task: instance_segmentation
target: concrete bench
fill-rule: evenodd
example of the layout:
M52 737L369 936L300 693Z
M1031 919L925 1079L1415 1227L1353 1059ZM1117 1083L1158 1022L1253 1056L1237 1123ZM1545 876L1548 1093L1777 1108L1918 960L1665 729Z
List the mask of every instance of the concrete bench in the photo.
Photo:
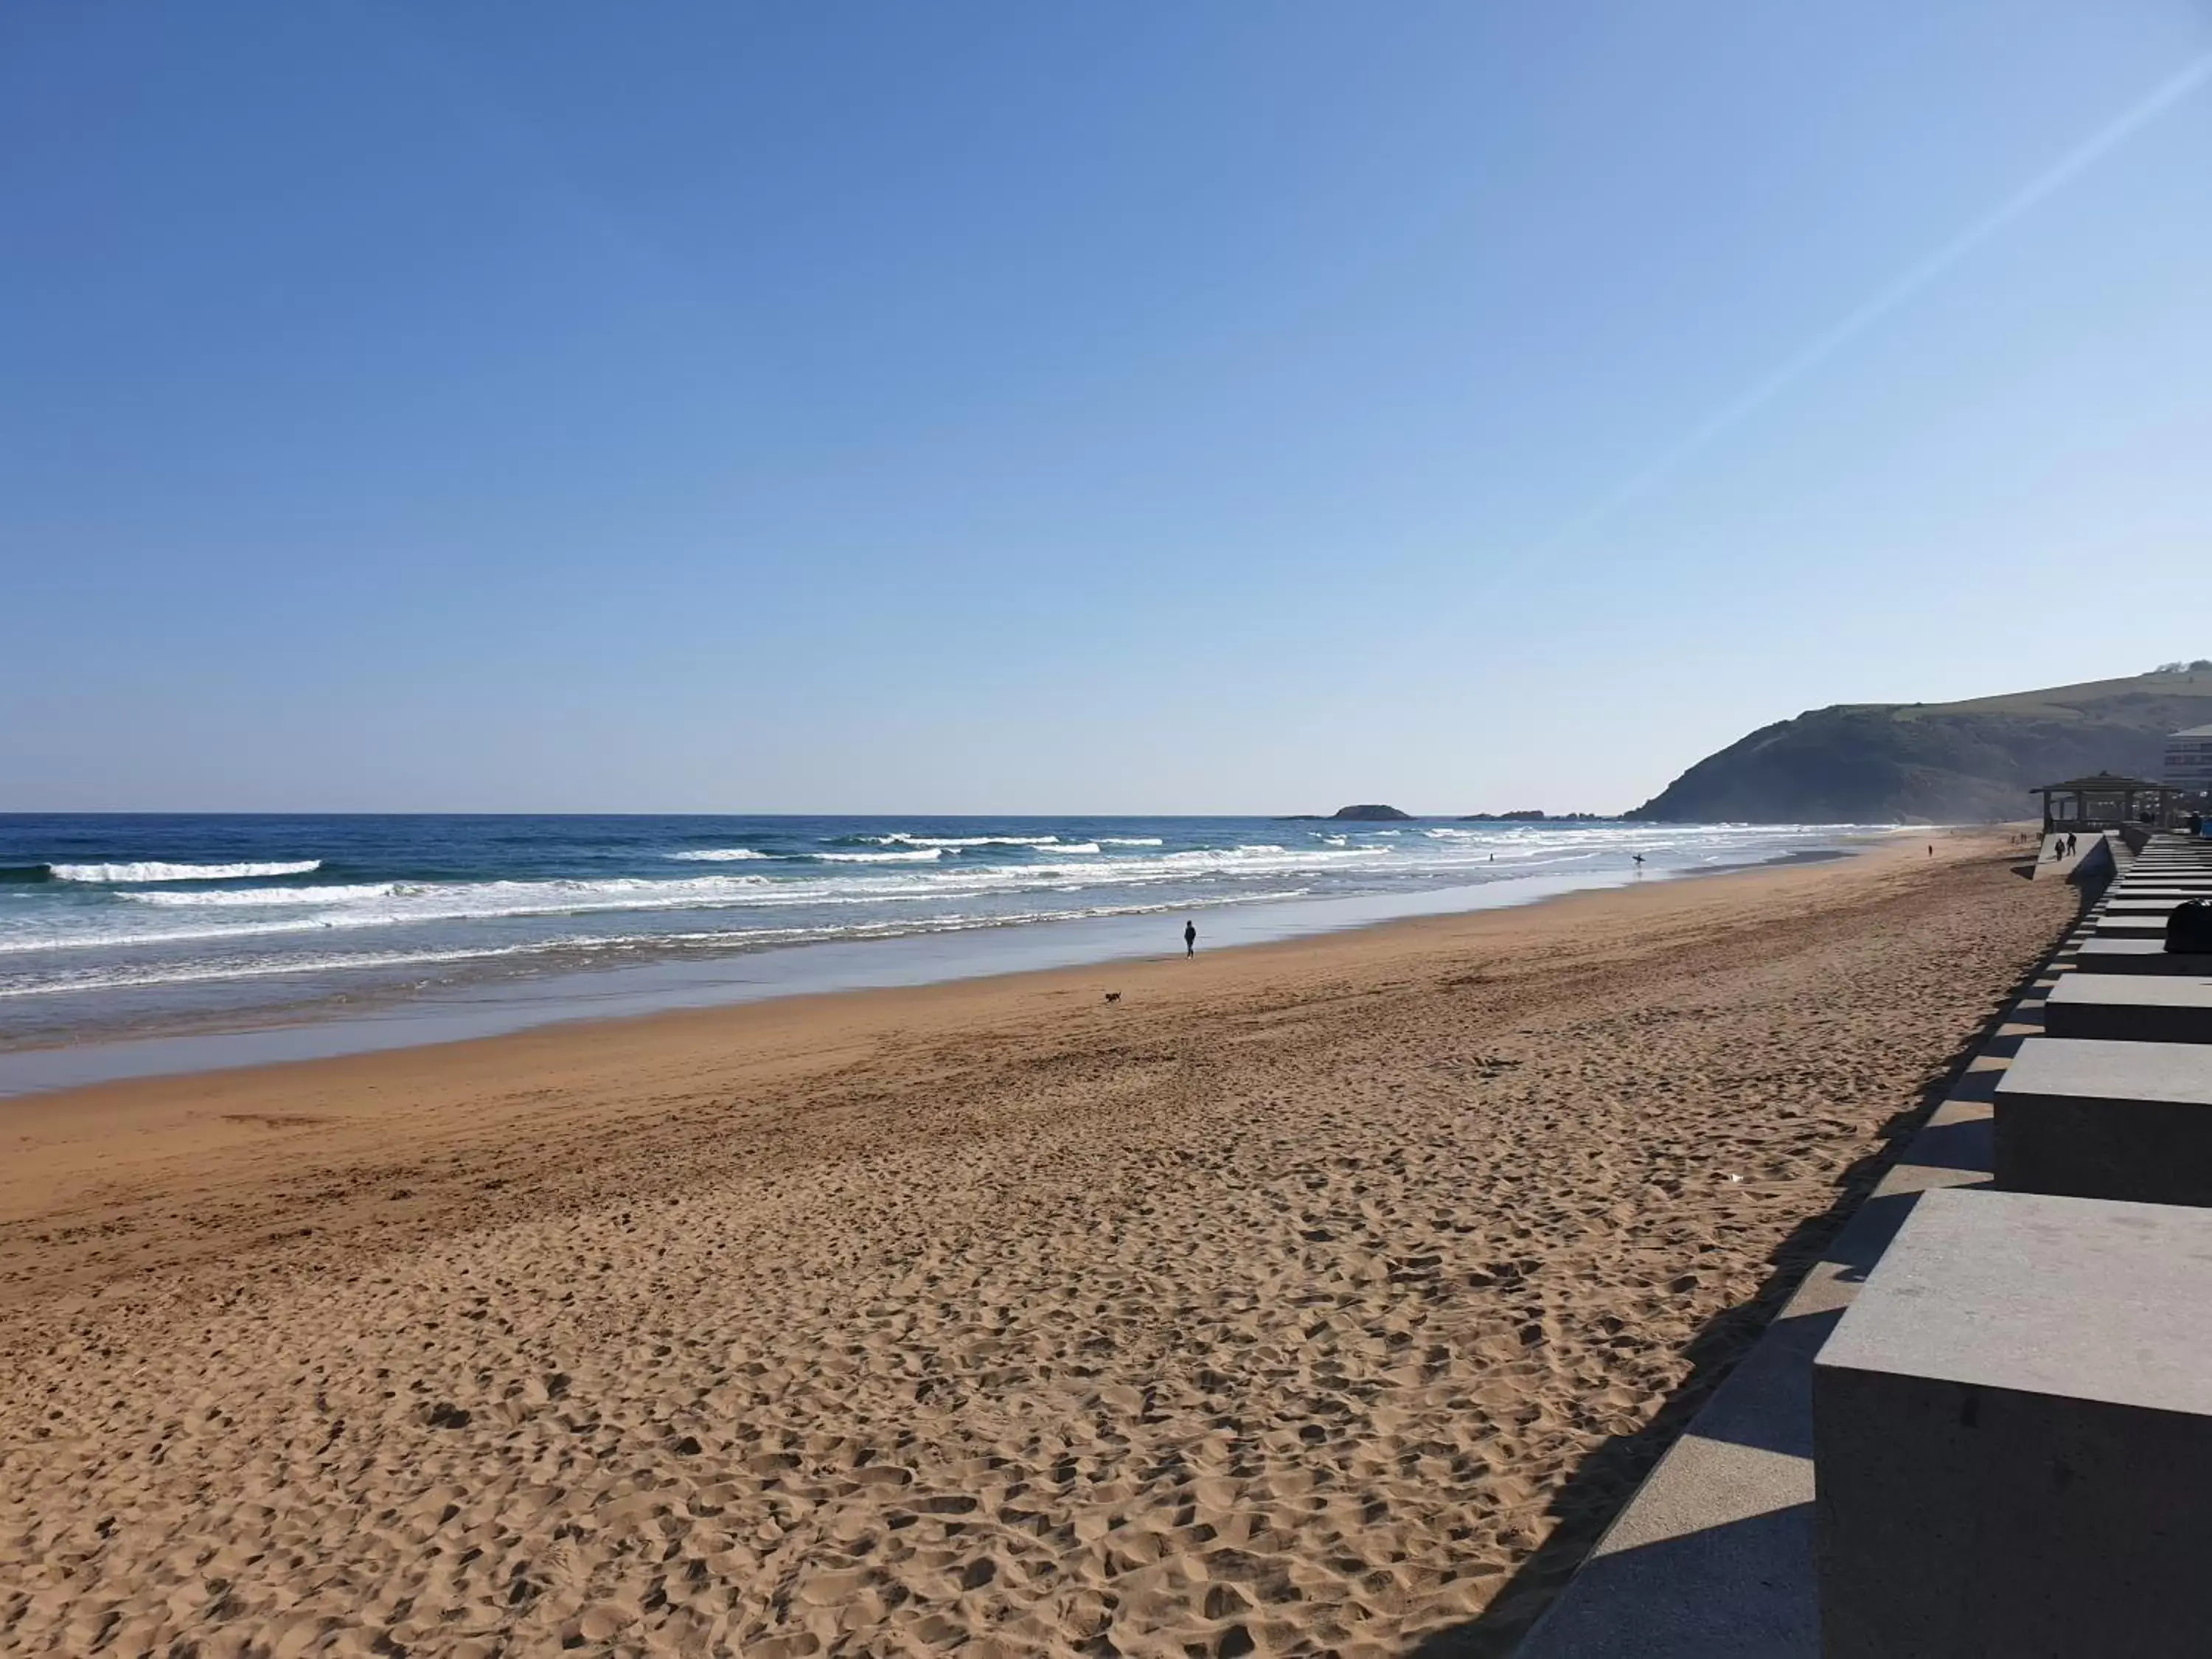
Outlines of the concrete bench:
M2138 973L2175 974L2203 977L2212 976L2212 954L2166 954L2160 939L2092 937L2075 947L2073 954L2076 967L2081 970L2102 973Z
M2212 1304L2212 1212L2033 1194L1946 1189L1925 1194L1816 1359L1812 1385L1823 1659L2107 1655L2153 1659L2203 1655L2212 1616L2212 1342L2200 1313Z
M2091 917L2087 925L2093 935L2102 938L2151 939L2163 942L2167 927L2167 912L2153 911L2145 913L2132 912L2106 913Z
M2212 1048L2201 1043L2099 1040L2048 1036L2026 1040L1996 1085L1994 1095L1994 1172L1996 1185L2003 1190L2212 1207Z
M2117 1041L2212 1043L2212 978L2076 972L2061 975L2045 999L2045 1031L2049 1036Z

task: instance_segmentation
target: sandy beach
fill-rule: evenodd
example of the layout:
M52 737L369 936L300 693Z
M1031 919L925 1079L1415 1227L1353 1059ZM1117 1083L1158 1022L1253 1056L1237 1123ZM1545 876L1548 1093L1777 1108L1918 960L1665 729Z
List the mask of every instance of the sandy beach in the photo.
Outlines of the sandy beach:
M1662 1427L1717 1376L1960 1052L2075 913L2071 888L2019 879L2008 833L1949 834L1846 860L1648 886L1231 952L573 1027L453 1045L0 1103L0 1652L203 1655L646 1653L1077 1655L1504 1653L1661 1449Z

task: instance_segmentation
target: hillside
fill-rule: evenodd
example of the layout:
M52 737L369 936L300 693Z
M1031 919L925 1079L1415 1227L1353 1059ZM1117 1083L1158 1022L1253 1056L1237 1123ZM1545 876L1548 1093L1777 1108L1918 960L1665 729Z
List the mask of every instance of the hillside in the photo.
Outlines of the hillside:
M2033 786L2101 770L2157 778L2166 734L2178 728L2212 723L2212 665L1940 704L1832 706L1762 728L1694 765L1630 817L1655 822L1954 822L2014 820L2031 816L2037 805L2027 793Z

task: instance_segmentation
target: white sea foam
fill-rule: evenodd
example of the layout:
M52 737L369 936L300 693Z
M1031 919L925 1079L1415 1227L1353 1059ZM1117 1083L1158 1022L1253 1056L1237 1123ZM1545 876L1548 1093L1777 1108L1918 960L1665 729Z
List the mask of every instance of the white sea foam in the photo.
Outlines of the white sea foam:
M885 836L859 838L878 844L933 848L954 849L988 846L1001 846L1060 848L1061 844L1057 836L986 836L963 837L927 837L906 832L895 832Z
M508 945L439 949L322 952L197 959L173 963L118 963L34 978L0 975L0 999L73 993L82 994L238 981L310 973L404 969L580 951L604 957L641 948L684 946L740 950L783 945L977 930L1033 923L1176 913L1253 901L1289 901L1309 896L1310 888L1292 887L1239 895L1235 900L1199 897L1151 902L1088 904L1010 911L953 912L866 921L599 935L574 934ZM230 930L201 930L157 934L111 936L102 943L141 945L240 938ZM317 929L313 922L250 931L252 937Z
M47 980L15 981L0 978L0 998L137 988L258 978L307 972L424 966L538 953L591 941L566 940L507 947L260 957L240 962L204 960L158 966L129 965L86 970Z
M670 853L666 856L674 860L704 862L727 862L769 859L770 854L748 848L731 848L685 850Z
M185 927L20 927L0 938L0 955L176 944L401 925L722 907L749 902L775 884L765 876L712 876L678 880L524 881L331 885L290 890L221 890L200 893L131 891L118 894L142 914L204 918L203 925ZM819 893L825 884L810 884Z
M816 855L837 861L896 860L804 878L721 874L683 878L354 884L295 888L119 892L131 910L198 925L131 927L99 926L88 915L83 931L49 927L0 936L0 954L169 945L352 929L535 917L742 907L778 911L806 907L909 906L1026 891L1071 892L1104 888L1174 885L1208 873L1240 879L1291 875L1328 868L1335 860L1364 856L1322 848L1297 854L1238 847L1153 857L1110 858L1091 853L1060 862L990 866L935 866L939 849L909 849L896 854Z
M297 861L218 864L191 864L154 861L88 864L55 864L48 866L54 879L76 883L104 884L155 883L273 878L311 873L322 867L319 859Z
M228 889L176 891L129 891L115 896L133 904L164 908L204 910L313 908L387 896L407 890L401 884L386 882L375 884L332 884L287 888Z
M231 941L241 939L314 933L340 924L309 916L277 921L258 920L246 924L169 928L140 928L33 934L0 939L0 955L148 947Z
M963 859L954 849L899 842L869 852L838 851L691 873L590 879L348 883L288 886L126 885L40 902L29 892L0 908L0 957L22 963L21 952L50 953L29 975L46 978L92 951L115 950L129 958L111 967L153 971L173 950L235 963L241 953L325 956L339 941L315 942L329 930L397 929L392 948L438 950L528 945L550 930L544 919L572 916L601 939L630 925L612 918L639 912L638 929L653 929L651 913L733 911L718 939L793 922L840 938L861 927L907 931L950 910L1053 914L1155 902L1166 908L1246 902L1293 886L1318 892L1375 891L1548 874L1627 875L1631 851L1650 853L1656 873L1719 858L1768 857L1822 836L1813 827L1630 826L1571 829L1534 824L1437 838L1418 831L1402 842L1379 841L1369 831L1316 831L1291 846L1262 842L1165 852L1094 842L1045 842L1041 837L963 838L1031 849L1017 860ZM696 922L671 915L670 928L707 926L705 914ZM419 927L441 930L417 937L404 931Z
M1276 844L1245 844L1224 848L1201 848L1168 854L1157 860L1144 861L1148 866L1180 870L1269 865L1308 865L1322 868L1340 860L1388 857L1392 849L1376 848L1310 848L1295 851Z
M1100 842L1105 846L1127 847L1159 847L1164 844L1163 838L1156 837L1099 837Z
M627 908L657 908L696 902L744 899L772 885L772 877L716 875L678 879L611 878L604 879L338 884L288 889L244 889L187 892L136 891L119 895L137 905L206 913L228 910L310 909L331 916L367 906L406 908L409 920L433 920Z

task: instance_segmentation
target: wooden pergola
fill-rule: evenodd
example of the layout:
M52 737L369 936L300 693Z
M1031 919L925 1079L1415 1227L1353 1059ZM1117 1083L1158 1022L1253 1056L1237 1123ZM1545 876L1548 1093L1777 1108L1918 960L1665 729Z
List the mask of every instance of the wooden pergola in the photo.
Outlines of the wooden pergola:
M2172 799L2179 792L2162 784L2102 772L2090 776L2039 787L2031 791L2042 798L2045 833L2103 830L2137 823L2166 825Z

